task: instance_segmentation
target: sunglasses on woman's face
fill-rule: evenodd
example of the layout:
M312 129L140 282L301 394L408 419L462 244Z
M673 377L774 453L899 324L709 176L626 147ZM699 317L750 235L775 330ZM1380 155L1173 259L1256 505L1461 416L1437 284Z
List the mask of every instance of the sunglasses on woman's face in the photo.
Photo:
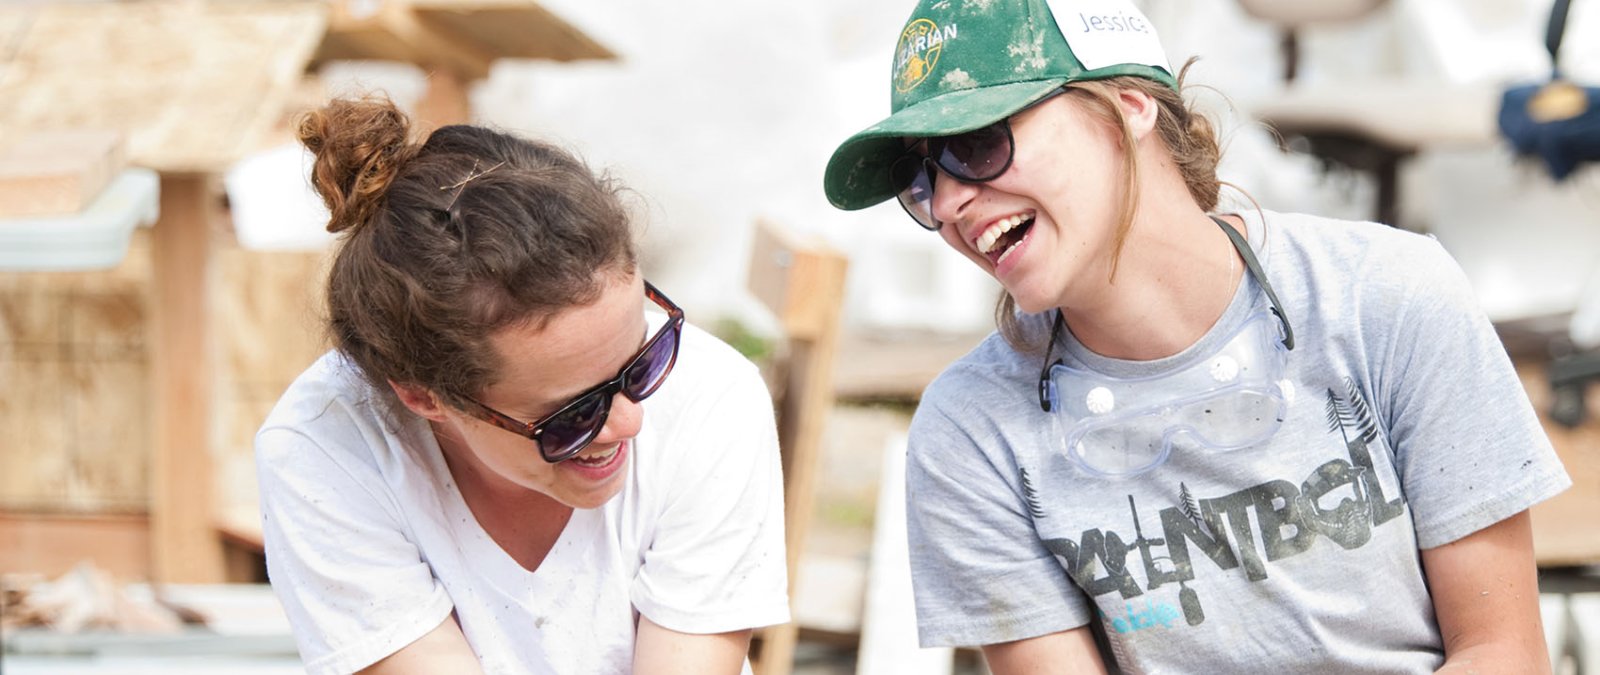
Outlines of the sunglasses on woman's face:
M591 388L543 418L531 423L517 420L471 398L466 400L478 409L467 411L481 420L535 441L544 460L553 464L574 457L590 444L604 427L615 395L621 393L636 404L648 397L663 383L675 364L685 316L683 311L647 281L644 287L648 298L667 311L669 319L615 377Z
M890 165L889 177L897 192L898 201L907 213L923 228L932 231L938 230L943 224L932 215L932 203L937 169L962 182L975 183L991 181L1005 173L1013 161L1015 144L1008 118L978 129L948 136L925 138ZM1059 88L1012 114L1019 114L1063 92L1065 88ZM918 152L917 145L925 145L926 153Z

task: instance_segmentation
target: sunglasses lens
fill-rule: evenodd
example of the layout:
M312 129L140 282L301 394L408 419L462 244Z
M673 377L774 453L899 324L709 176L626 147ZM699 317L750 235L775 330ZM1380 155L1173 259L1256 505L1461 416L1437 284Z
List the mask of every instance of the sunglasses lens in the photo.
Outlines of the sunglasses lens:
M1007 127L1003 122L943 139L936 162L942 170L962 180L983 181L998 177L1009 166L1012 150L1011 138Z
M578 453L592 441L604 424L609 410L611 398L609 392L601 391L582 398L545 423L540 438L541 451L547 461L560 461Z
M674 322L668 334L658 336L647 348L645 352L623 373L622 392L632 400L639 401L653 393L665 379L674 364L682 323Z
M931 214L931 202L933 194L933 183L921 157L907 154L891 166L890 177L892 184L897 190L897 198L904 209L925 229L934 230L938 229L938 224Z

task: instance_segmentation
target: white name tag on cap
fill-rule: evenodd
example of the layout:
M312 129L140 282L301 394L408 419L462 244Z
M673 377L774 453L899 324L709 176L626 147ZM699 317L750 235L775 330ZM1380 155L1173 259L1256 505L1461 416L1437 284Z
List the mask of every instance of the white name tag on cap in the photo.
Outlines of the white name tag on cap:
M1086 69L1092 70L1122 64L1144 64L1170 70L1154 25L1132 4L1123 0L1047 0L1047 4L1072 51Z

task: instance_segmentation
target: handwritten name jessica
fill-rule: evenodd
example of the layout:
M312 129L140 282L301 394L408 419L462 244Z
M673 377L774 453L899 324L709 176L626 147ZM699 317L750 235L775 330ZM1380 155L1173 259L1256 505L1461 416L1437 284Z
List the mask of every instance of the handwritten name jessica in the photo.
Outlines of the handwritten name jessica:
M1080 12L1079 17L1083 28L1082 32L1137 32L1146 33L1150 32L1148 24L1142 18L1122 13L1107 16L1097 15L1087 15Z

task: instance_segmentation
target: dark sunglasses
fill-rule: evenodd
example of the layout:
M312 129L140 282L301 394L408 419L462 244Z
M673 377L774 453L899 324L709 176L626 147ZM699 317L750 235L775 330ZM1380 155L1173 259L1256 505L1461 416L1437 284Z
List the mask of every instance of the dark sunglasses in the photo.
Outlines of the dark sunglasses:
M1066 88L1058 88L1003 119L987 126L958 134L922 139L927 148L925 153L918 152L914 146L890 165L889 177L901 207L922 227L930 231L937 231L943 225L931 213L937 169L958 180L970 183L987 182L1003 175L1013 162L1015 145L1009 121L1013 116L1040 104L1063 92Z
M663 383L675 364L685 318L684 312L650 283L645 282L646 296L668 312L668 320L615 377L589 389L547 416L530 423L517 420L471 398L465 399L476 409L467 411L483 421L535 441L544 460L551 463L561 462L576 455L589 445L604 427L615 395L619 392L637 404L649 396Z

